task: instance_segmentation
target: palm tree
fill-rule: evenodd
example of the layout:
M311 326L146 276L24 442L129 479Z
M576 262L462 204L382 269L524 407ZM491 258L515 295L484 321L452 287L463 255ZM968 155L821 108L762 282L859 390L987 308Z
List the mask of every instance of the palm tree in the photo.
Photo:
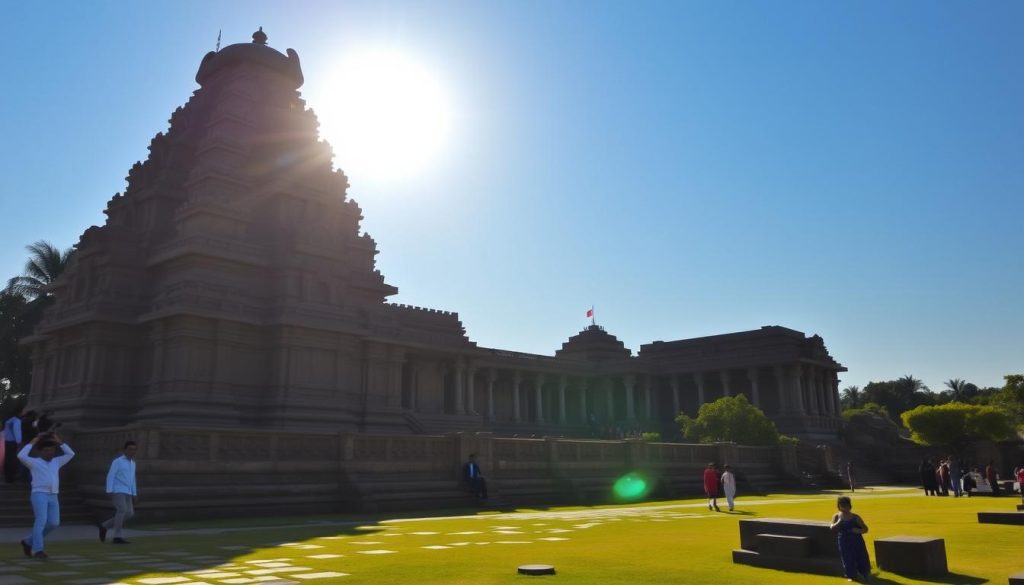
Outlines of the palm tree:
M967 384L965 380L957 378L945 381L944 384L949 390L951 395L951 400L961 402L965 401L965 391Z
M31 301L48 297L46 287L57 279L67 266L73 251L73 247L62 251L45 240L40 240L26 247L30 254L25 266L24 274L10 279L6 289L10 293L20 295Z
M924 384L922 380L914 378L912 375L905 375L897 380L897 386L910 394L920 391L927 392L931 390Z
M841 392L841 405L843 409L852 409L861 407L863 398L859 387L854 385L845 387Z

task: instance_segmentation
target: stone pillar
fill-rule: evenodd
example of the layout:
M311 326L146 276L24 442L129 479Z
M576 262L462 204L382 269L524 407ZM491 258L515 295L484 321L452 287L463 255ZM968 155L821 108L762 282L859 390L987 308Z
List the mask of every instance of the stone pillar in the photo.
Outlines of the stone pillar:
M652 376L646 376L646 383L644 387L645 409L645 414L646 420L650 421L652 418L652 395L653 387Z
M670 380L673 402L673 411L672 418L674 419L681 412L679 390L679 384L678 375L674 374L670 376Z
M477 415L475 404L475 374L478 369L474 366L470 365L467 370L467 386L466 390L467 396L467 413L473 415Z
M834 405L834 412L836 416L841 416L842 410L838 387L839 383L837 376L835 372L830 371L828 374L828 380L830 393L832 397Z
M732 396L730 381L729 370L720 370L720 376L722 383L724 396Z
M615 421L614 408L613 389L611 379L607 377L604 381L606 391L607 419L609 421Z
M514 373L513 384L513 419L516 423L521 421L520 392L520 387L522 379L520 371L516 370Z
M704 375L702 372L693 373L695 383L697 388L697 410L705 403L705 382Z
M461 415L465 414L465 404L463 392L463 376L465 371L463 358L460 356L456 358L454 372L455 410L455 414Z
M790 406L792 401L788 394L789 389L786 374L785 367L780 365L775 365L773 369L776 381L780 413L787 413L794 409Z
M747 368L747 375L751 385L751 401L754 406L760 408L759 381L757 368Z
M814 366L805 366L804 370L806 371L805 380L804 393L808 398L808 404L811 415L819 415L819 406L818 399L816 395L816 375Z
M559 397L559 422L563 424L567 423L566 402L566 395L567 377L563 374L559 379L558 393Z
M544 378L543 374L537 373L535 380L535 389L536 411L536 423L544 423L543 402L543 390Z
M802 415L806 414L805 406L803 398L802 369L801 365L797 364L792 366L793 372L791 379L793 382L794 388L790 395L795 397L796 407L795 411L799 414Z
M589 425L590 420L587 403L587 379L582 377L580 387L580 396L581 418L584 425Z
M623 383L625 388L626 408L626 419L631 422L635 420L634 393L634 388L636 381L635 376L627 375L623 377Z
M827 396L825 392L825 372L819 368L818 375L816 379L816 389L820 405L819 411L821 415L826 416L831 414L831 400Z
M493 420L495 415L494 387L497 377L497 372L495 368L488 368L487 405L488 420Z

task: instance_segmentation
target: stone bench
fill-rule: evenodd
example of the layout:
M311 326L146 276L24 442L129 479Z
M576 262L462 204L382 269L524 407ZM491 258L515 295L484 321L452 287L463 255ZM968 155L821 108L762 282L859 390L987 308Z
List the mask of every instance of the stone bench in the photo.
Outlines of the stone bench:
M1019 525L1024 525L1024 512L1018 511L1016 512L978 512L978 523L984 523Z
M942 576L948 574L947 562L944 545L944 539L931 537L903 536L895 536L875 540L874 544L876 561L877 566L881 569L902 575L923 576Z
M739 521L741 548L732 551L734 563L781 570L836 576L843 575L835 533L830 530L830 524L825 522L785 519L744 519Z

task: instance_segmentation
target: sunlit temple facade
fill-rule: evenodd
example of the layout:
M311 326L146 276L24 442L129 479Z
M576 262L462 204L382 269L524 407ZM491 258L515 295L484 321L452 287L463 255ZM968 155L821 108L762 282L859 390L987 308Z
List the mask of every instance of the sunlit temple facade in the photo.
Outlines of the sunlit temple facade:
M169 129L153 138L147 159L130 168L125 192L108 201L105 225L90 227L81 237L70 268L51 288L55 301L30 343L34 365L31 405L81 429L133 425L433 434L470 429L504 435L592 436L609 428L666 431L679 411L694 415L702 403L740 393L763 409L784 433L816 438L835 437L839 419L838 374L846 370L830 356L821 338L778 326L700 338L644 344L635 354L596 324L569 338L552 356L481 347L470 341L457 314L387 302L397 292L375 268L376 242L360 230L361 208L347 196L347 176L333 168L331 147L318 139L318 121L297 91L304 81L297 53L272 49L261 31L249 43L231 45L203 57L196 78L199 87L186 104L171 115Z

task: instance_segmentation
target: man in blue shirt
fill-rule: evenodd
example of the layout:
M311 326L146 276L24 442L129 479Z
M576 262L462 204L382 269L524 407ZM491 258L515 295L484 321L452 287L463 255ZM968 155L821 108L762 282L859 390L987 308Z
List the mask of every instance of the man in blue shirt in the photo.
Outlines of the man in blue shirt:
M22 429L22 422L20 417L24 414L23 411L9 417L4 423L3 430L5 449L5 457L3 463L4 478L7 483L13 483L17 478L19 466L17 455L18 451L23 440Z
M123 523L134 515L134 505L137 497L136 468L135 458L138 448L134 441L128 441L124 444L123 455L113 461L108 472L106 486L106 493L110 495L115 511L115 515L99 526L99 538L101 542L105 542L108 530L113 528L114 532L113 544L129 544L122 536Z

